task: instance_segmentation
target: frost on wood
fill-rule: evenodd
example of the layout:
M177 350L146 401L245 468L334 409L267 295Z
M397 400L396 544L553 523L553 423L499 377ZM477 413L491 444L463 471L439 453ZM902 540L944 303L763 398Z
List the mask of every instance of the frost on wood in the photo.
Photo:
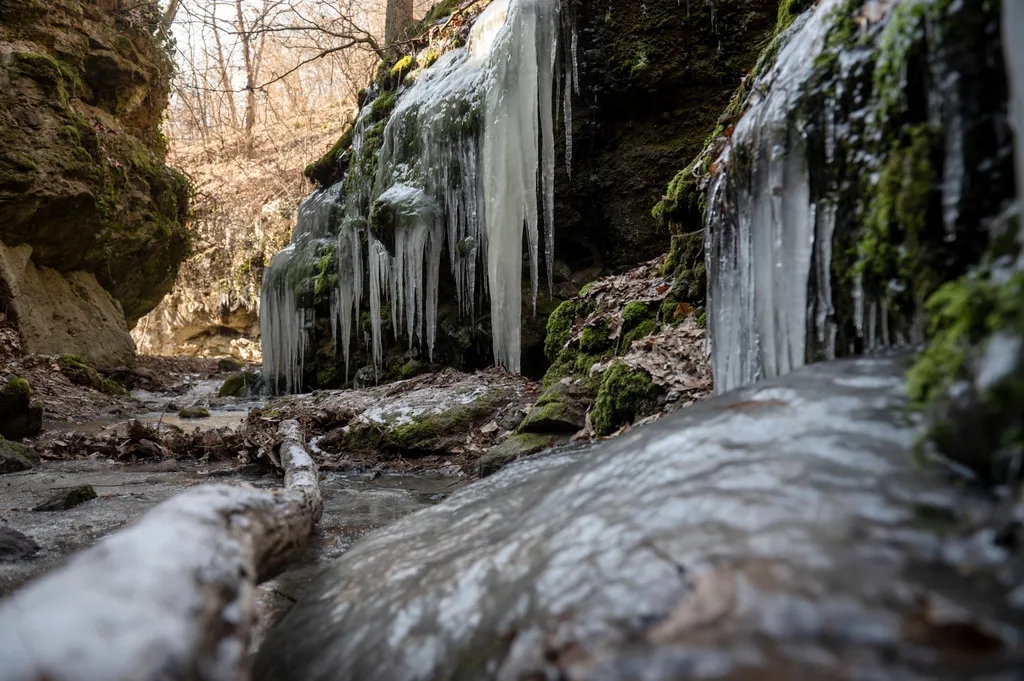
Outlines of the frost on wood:
M285 489L268 491L245 486L203 485L160 504L127 529L110 536L73 558L67 565L33 583L0 604L0 681L94 681L200 679L206 681L234 681L248 677L248 642L254 615L253 592L256 584L275 575L304 545L323 511L316 465L305 450L296 421L281 423L281 459L285 472Z
M366 294L370 319L370 342L375 364L380 367L385 332L433 351L442 258L447 258L461 315L472 318L484 297L489 297L495 363L519 371L523 273L522 235L526 233L530 279L535 298L542 254L550 286L554 246L555 90L565 78L564 115L571 116L570 92L577 86L574 40L561 37L573 25L557 0L495 0L480 15L472 27L467 47L446 52L432 66L417 73L413 83L401 86L386 125L376 120L371 103L364 107L355 126L351 154L361 159L370 137L381 140L373 172L356 162L344 181L312 195L301 211L292 244L275 258L266 272L262 306L265 372L289 392L299 391L312 314L296 289L320 257L317 245L331 233L339 273L330 306L336 348L348 363L353 330ZM326 204L335 207L329 213L311 208ZM385 323L385 305L390 312L390 329Z

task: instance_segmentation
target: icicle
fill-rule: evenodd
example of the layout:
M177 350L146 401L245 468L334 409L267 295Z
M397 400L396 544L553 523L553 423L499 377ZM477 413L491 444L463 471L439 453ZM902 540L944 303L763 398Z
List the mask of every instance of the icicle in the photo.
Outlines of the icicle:
M807 359L808 291L818 221L810 193L810 179L803 158L801 132L789 118L798 87L811 75L815 56L820 52L827 26L825 19L838 0L826 0L780 53L772 69L754 87L747 112L736 125L731 140L732 149L719 158L719 165L738 164L739 170L716 173L709 188L706 227L708 235L707 268L709 275L708 309L716 392L722 392L765 378L779 376L803 365ZM818 301L819 309L828 309Z
M1011 97L1010 106L1010 118L1014 133L1018 202L1024 202L1024 43L1021 39L1024 34L1024 5L1018 0L1002 0L1002 31L1004 52ZM1024 244L1024 228L1018 231L1018 239Z
M538 278L538 238L537 179L542 152L535 144L523 144L527 140L538 140L540 130L553 130L553 110L549 100L539 94L541 86L552 87L554 62L551 56L551 37L559 19L558 4L549 0L524 0L509 7L505 30L496 39L494 50L505 57L492 61L487 93L482 148L482 173L486 212L486 242L493 345L496 363L517 372L520 365L520 343L522 234L525 226L529 250L530 273L535 307Z
M539 282L539 255L542 247L549 288L553 287L554 237L554 168L555 68L566 74L567 95L578 82L575 39L570 34L557 0L495 0L482 12L470 30L469 45L444 54L429 68L417 73L416 82L399 90L397 101L381 132L369 104L360 113L353 136L353 154L361 163L345 181L346 197L332 203L329 220L300 218L294 239L312 242L333 234L339 279L330 297L333 338L348 367L352 330L356 327L366 276L373 361L379 370L385 354L383 312L388 306L393 334L424 345L431 358L436 336L439 279L445 240L460 315L473 316L481 293L490 297L495 362L518 371L523 279L523 234L525 229L534 308ZM301 376L301 352L293 347L304 332L281 315L296 314L294 294L289 308L275 298L269 318L291 336L281 352L271 351L270 371L287 364L281 375ZM277 269L296 270L282 278L309 276L304 246L301 256L281 257ZM375 135L382 141L374 160L376 170L368 177L363 145ZM571 124L567 129L567 163L571 163Z

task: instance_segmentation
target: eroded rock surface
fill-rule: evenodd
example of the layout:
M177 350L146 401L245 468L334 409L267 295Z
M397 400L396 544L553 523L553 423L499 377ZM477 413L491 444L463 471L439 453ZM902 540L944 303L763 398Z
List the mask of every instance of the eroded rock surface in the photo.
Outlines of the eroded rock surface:
M268 403L264 410L250 414L249 422L257 431L275 428L277 420L295 418L301 421L320 464L327 469L387 461L391 467L400 466L402 458L469 468L472 460L506 437L518 426L537 393L537 386L523 377L496 370L468 373L447 370L395 383L356 390L318 391L308 395L281 398Z
M987 496L950 484L938 470L916 471L909 453L918 430L905 413L901 360L863 359L816 365L777 380L721 396L599 445L525 460L359 542L319 577L267 639L257 660L256 679L317 681L447 679L642 679L652 681L687 678L1021 679L1024 612L1012 609L1007 596L1023 577L1020 557L1003 538L1020 530L992 532L994 505Z

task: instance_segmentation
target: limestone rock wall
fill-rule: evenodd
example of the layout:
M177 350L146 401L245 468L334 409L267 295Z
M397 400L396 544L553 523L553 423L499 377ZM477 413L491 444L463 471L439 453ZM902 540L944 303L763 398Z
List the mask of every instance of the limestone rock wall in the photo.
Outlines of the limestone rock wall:
M154 307L169 289L188 249L187 220L190 185L186 177L164 165L165 142L158 128L166 103L172 67L167 47L162 44L159 13L144 3L118 10L79 0L5 0L0 6L0 240L9 247L29 246L33 265L61 273L86 272L119 303L129 324ZM85 280L82 275L69 275L68 282ZM72 297L57 306L77 305Z
M0 243L0 301L9 317L13 316L21 337L22 352L44 354L74 354L100 365L120 365L132 361L136 347L126 326L121 306L99 283L93 274L82 271L61 273L51 268L37 266L32 259L32 248L27 245L9 248Z

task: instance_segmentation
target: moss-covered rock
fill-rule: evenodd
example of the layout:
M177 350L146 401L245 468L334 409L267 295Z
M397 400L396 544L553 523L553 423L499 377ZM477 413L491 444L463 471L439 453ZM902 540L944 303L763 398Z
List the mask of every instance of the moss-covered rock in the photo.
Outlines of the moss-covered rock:
M587 410L591 402L591 397L583 387L570 381L559 381L546 389L531 409L519 427L519 432L528 433L541 433L576 432L584 427Z
M70 355L61 355L57 361L63 375L71 382L77 385L87 386L97 390L101 390L103 386L102 379L94 367L89 363L76 356Z
M259 380L258 376L255 372L243 371L239 371L228 376L218 391L218 397L239 397L243 396L258 385Z
M19 439L33 436L39 433L42 427L43 407L40 403L32 400L32 391L28 381L12 374L0 392L0 437L11 439Z
M225 357L218 360L218 371L225 372L239 372L245 368L245 364L237 359Z
M606 435L611 433L618 427L632 423L635 419L647 413L653 406L654 385L649 374L641 369L631 368L623 362L614 362L608 367L603 376L591 416L595 434Z
M173 70L169 46L156 37L160 11L142 4L130 20L127 13L109 12L88 1L11 0L0 7L0 46L6 56L0 63L0 185L0 240L10 246L29 243L34 263L65 273L79 270L91 273L121 304L129 325L154 306L172 286L178 265L188 251L187 217L191 188L188 178L164 165L165 141L159 129Z
M205 407L193 405L182 409L179 411L178 416L183 419L194 419L209 418L211 415L209 410Z
M26 446L16 442L11 442L0 435L0 474L12 473L27 470L33 467L39 461L38 457L33 450Z
M494 473L520 458L548 449L559 443L561 439L557 435L540 433L516 433L491 449L477 461L477 472L479 476L485 477Z

